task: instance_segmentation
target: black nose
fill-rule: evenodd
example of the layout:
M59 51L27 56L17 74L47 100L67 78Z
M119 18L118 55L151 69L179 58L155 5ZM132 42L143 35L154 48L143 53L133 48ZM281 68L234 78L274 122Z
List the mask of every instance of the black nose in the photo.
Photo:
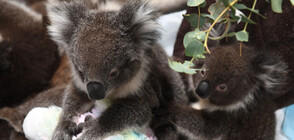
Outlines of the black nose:
M99 100L104 98L105 96L105 92L102 84L98 82L91 82L87 84L87 88L89 97L92 99Z
M197 95L202 98L204 98L208 97L210 90L210 85L208 81L201 81L198 86L196 90Z

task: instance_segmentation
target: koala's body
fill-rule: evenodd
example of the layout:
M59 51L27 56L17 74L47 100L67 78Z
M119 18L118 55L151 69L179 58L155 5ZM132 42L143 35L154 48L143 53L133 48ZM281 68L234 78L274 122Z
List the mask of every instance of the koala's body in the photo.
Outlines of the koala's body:
M15 106L28 97L41 91L50 86L49 81L58 65L59 56L58 53L57 45L52 41L47 33L46 22L41 14L38 13L31 9L23 3L11 0L0 0L0 37L0 60L0 108L6 106Z
M221 140L231 140L235 139L242 140L254 139L273 140L275 137L275 112L278 108L274 99L274 94L280 94L287 85L287 66L279 56L269 53L257 53L254 49L243 45L242 56L239 55L239 45L216 47L212 49L210 54L202 62L198 62L195 66L201 67L205 69L195 75L194 79L196 90L196 94L199 100L191 105L191 107L185 107L175 106L169 119L177 128L177 130L193 139L203 139L210 140L214 139Z
M155 22L157 15L147 3L141 2L129 2L120 9L116 11L108 11L90 10L80 1L72 1L66 2L50 3L47 8L51 24L49 27L49 32L55 42L64 47L70 59L72 70L73 79L67 89L63 104L63 111L60 120L52 138L55 139L71 139L79 129L74 122L75 117L87 111L94 105L94 101L106 98L112 100L112 105L102 113L101 117L85 123L83 129L83 135L78 139L100 139L120 131L142 127L163 119L159 119L162 115L154 113L158 110L164 110L170 103L175 102L185 104L187 100L183 89L183 85L178 74L170 69L167 62L168 58L163 49L156 44L156 40L159 38L158 27L157 23ZM161 124L169 126L165 118L166 125L163 121Z

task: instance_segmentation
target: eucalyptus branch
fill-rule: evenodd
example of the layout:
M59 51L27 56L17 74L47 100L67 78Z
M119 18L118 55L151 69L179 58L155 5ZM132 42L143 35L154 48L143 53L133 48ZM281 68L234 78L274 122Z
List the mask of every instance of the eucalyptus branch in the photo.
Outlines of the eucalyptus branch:
M253 7L252 5L252 10L254 10L257 2L257 0L254 0ZM248 22L246 22L246 23L243 30L246 31L248 24ZM251 11L248 17L248 19L250 19L253 12Z
M194 56L190 61L189 66L190 69L191 65L193 62L195 58Z
M214 26L217 22L230 8L230 7L234 5L238 0L235 0L229 4L227 8L226 6L226 9L223 11L222 12L216 19L212 24L208 30L208 31L205 38L204 46L209 54L210 54L210 51L209 51L207 43L209 34L211 30L212 30Z

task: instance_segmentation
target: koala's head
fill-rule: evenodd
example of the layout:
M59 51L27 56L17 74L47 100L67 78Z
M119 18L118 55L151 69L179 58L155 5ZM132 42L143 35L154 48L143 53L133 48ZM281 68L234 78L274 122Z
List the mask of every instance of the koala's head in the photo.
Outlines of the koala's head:
M125 96L125 94L133 92L138 89L146 76L148 72L148 60L145 52L153 46L159 36L158 30L158 25L155 21L158 14L146 3L142 2L129 2L116 11L100 11L90 10L80 1L65 2L52 3L47 6L48 13L51 23L49 27L49 32L52 37L59 45L63 46L70 58L73 66L73 70L77 75L74 79L75 84L81 89L88 93L89 97L93 99L102 99L107 96L110 97L116 97ZM118 90L121 93L117 94Z
M287 66L278 56L272 55L265 53L258 53L254 50L243 45L242 56L240 56L239 47L238 45L233 45L231 46L225 46L213 48L210 55L208 55L206 59L201 62L198 62L198 66L203 68L203 70L199 72L193 77L196 85L196 93L199 98L199 102L192 105L193 108L198 109L206 109L211 111L216 110L224 110L231 111L242 108L245 108L247 104L253 102L255 95L260 90L264 90L269 93L280 92L280 88L286 82Z

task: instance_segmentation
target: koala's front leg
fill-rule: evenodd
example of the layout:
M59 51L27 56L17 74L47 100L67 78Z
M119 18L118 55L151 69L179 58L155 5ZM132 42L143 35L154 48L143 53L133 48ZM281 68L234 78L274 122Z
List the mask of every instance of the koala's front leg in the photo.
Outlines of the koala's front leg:
M174 124L179 132L184 134L184 135L188 136L192 139L194 139L198 136L203 134L203 130L205 129L205 124L201 111L195 110L191 108L184 106L176 105L172 105L170 109L170 115L168 119L172 124Z
M122 99L112 105L97 119L92 120L87 122L84 127L83 134L82 136L77 139L79 140L99 140L115 133L144 126L150 122L152 115L151 109L147 102L146 102L141 99L132 98L132 99L128 98L130 99Z
M77 135L78 128L75 122L74 121L75 117L77 117L81 114L89 110L94 105L94 101L89 100L87 94L77 88L73 85L72 85L64 92L67 92L64 99L62 108L63 110L61 115L57 126L53 135L52 140L71 140L73 135Z

